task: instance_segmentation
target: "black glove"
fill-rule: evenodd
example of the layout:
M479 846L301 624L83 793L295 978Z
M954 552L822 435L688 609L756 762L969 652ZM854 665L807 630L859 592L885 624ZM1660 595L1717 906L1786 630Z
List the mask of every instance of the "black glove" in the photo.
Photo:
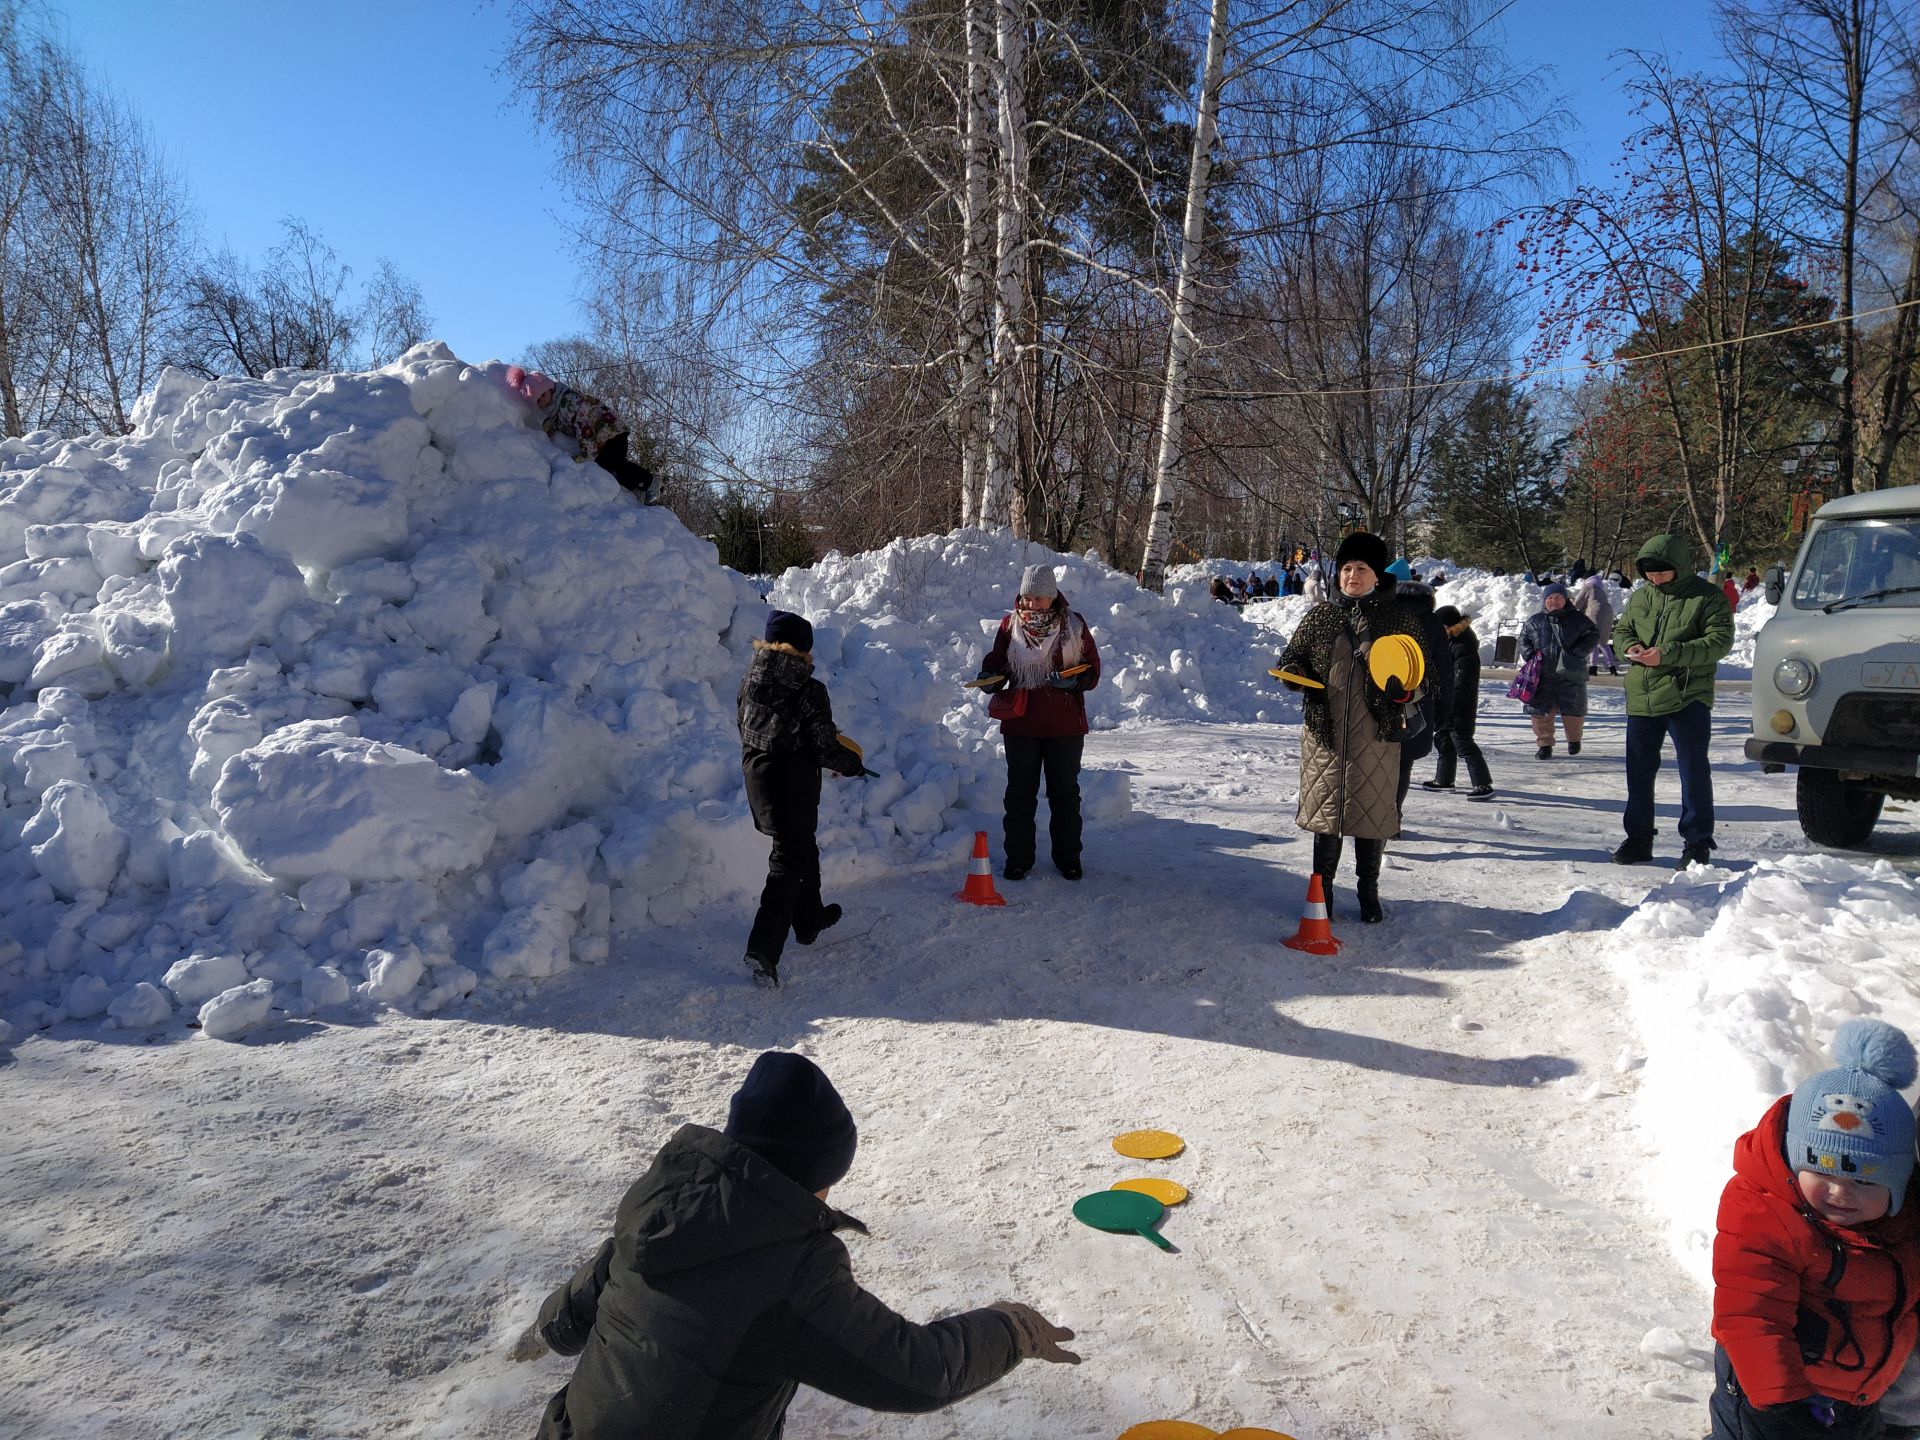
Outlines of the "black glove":
M982 671L975 679L980 688L991 690L1006 682L1008 677L1003 674L998 674Z
M1080 688L1081 676L1077 675L1069 677L1064 676L1056 671L1051 673L1048 678L1048 683L1054 687L1067 691L1076 691Z
M1410 693L1398 676L1389 676L1385 684L1382 688L1388 699L1397 703L1405 703L1410 697Z
M1030 1307L1017 1302L999 1301L987 1308L1007 1315L1013 1323L1016 1335L1016 1351L1020 1359L1038 1358L1055 1363L1080 1364L1082 1358L1077 1354L1060 1348L1058 1341L1074 1339L1074 1331L1055 1326Z

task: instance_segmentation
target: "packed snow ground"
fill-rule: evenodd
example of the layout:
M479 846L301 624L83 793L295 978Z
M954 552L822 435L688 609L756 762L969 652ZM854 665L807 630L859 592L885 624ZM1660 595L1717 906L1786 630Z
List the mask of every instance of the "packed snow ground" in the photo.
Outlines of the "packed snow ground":
M159 1042L69 1024L15 1043L0 1088L9 1305L0 1407L22 1436L233 1434L521 1436L568 1364L507 1358L543 1294L597 1243L625 1186L680 1122L717 1122L752 1053L771 1045L805 1049L833 1074L862 1123L862 1152L835 1199L874 1228L853 1250L864 1283L918 1318L1008 1295L1077 1330L1082 1367L1025 1366L1004 1384L937 1416L881 1418L803 1393L790 1429L846 1437L1109 1437L1147 1417L1267 1425L1309 1440L1698 1436L1704 1412L1707 1294L1668 1244L1672 1227L1710 1217L1733 1138L1816 1059L1838 1018L1865 1010L1920 1028L1920 997L1899 967L1920 849L1910 814L1890 815L1886 864L1803 855L1787 781L1741 761L1738 704L1716 719L1723 867L1683 877L1604 863L1618 832L1618 692L1598 694L1586 755L1539 764L1513 707L1488 686L1484 730L1502 799L1488 807L1416 790L1382 884L1392 917L1375 930L1338 918L1344 953L1321 960L1279 948L1297 918L1309 846L1291 824L1298 727L1181 722L1098 732L1088 762L1131 776L1135 811L1089 827L1088 880L1068 886L1043 867L996 913L953 904L958 867L895 868L833 889L849 917L815 949L796 951L777 995L748 987L737 961L744 906L617 941L609 965L568 971L520 998L488 992L434 1018L389 1011L349 1026L286 1018L235 1044ZM1162 1225L1178 1255L1079 1228L1066 1213L1076 1196L1134 1173L1167 1174L1194 1192ZM1151 1124L1185 1136L1183 1156L1144 1168L1111 1152L1113 1134ZM1676 1153L1708 1156L1686 1190L1661 1166ZM1827 982L1852 964L1869 980L1859 994Z

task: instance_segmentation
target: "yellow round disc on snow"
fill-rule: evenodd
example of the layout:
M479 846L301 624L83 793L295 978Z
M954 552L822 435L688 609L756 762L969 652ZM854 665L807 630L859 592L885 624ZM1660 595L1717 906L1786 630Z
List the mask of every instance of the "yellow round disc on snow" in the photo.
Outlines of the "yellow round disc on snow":
M1174 1181L1158 1178L1135 1178L1121 1181L1109 1188L1116 1190L1133 1191L1151 1196L1165 1206L1176 1206L1189 1198L1189 1191L1183 1186Z
M1113 1147L1120 1155L1137 1159L1166 1159L1180 1154L1184 1148L1184 1141L1173 1133L1157 1130L1140 1130L1121 1135L1112 1140Z
M1216 1432L1207 1427L1191 1422L1176 1420L1156 1420L1139 1423L1123 1432L1118 1440L1216 1440Z
M1385 690L1389 680L1396 678L1411 692L1423 682L1425 670L1424 658L1420 645L1410 637L1399 634L1390 634L1376 638L1371 647L1368 660L1369 672L1375 685Z
M1291 1435L1269 1429L1254 1427L1239 1427L1219 1434L1216 1440L1295 1440Z

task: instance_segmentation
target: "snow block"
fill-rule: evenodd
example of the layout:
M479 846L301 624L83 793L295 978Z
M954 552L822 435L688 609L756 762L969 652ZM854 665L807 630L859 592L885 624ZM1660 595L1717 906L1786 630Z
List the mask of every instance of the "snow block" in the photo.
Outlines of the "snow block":
M224 991L201 1006L198 1016L202 1033L206 1038L221 1040L234 1039L266 1021L273 1009L274 987L271 981L260 979Z
M108 890L119 873L129 851L129 838L113 821L104 802L91 786L73 781L59 781L45 791L37 811L20 833L39 873L62 897L71 899L83 890Z
M433 759L395 745L367 740L342 728L342 722L303 722L283 728L226 762L212 800L229 836L248 860L279 880L302 881L329 875L353 880L435 878L474 867L484 859L495 835L486 788L468 772L443 770Z

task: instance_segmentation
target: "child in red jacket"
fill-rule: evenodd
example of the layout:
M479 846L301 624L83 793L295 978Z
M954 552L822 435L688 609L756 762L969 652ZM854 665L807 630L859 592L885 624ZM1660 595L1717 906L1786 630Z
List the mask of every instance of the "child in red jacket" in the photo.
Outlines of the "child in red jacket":
M1899 1092L1916 1080L1915 1049L1904 1033L1882 1021L1853 1020L1839 1027L1832 1046L1836 1067L1815 1075L1776 1102L1735 1148L1733 1177L1723 1191L1713 1254L1716 1381L1710 1412L1715 1440L1866 1440L1883 1434L1878 1403L1915 1346L1920 1278L1920 1229L1901 1203L1915 1163L1915 1118Z

